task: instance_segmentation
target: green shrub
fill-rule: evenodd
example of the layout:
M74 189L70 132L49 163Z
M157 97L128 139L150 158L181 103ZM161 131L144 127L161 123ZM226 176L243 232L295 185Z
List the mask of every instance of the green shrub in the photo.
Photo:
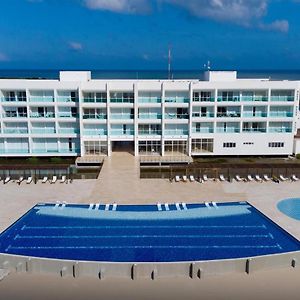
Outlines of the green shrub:
M297 154L296 155L296 159L300 159L300 153L299 153Z
M31 157L27 159L27 162L30 164L36 164L40 163L40 159L36 157Z
M50 157L50 162L54 164L58 164L63 162L63 159L59 157L52 157L51 159Z

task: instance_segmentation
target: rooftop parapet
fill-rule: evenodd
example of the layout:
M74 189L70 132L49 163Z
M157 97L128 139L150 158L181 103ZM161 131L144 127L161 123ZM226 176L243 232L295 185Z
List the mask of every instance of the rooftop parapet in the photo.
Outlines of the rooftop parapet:
M237 71L207 71L206 73L205 71L204 79L205 81L216 82L225 82L236 81L237 79Z
M86 82L91 80L91 71L60 71L60 81L69 82Z

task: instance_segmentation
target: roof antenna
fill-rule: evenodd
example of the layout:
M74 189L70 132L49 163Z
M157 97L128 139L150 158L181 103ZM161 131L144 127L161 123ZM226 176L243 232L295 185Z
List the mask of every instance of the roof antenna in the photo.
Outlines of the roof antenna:
M211 69L211 62L208 60L207 64L204 64L204 68L208 70L206 71L210 71Z
M171 45L169 45L168 54L168 78L170 81L171 77L171 68L172 56L171 49Z

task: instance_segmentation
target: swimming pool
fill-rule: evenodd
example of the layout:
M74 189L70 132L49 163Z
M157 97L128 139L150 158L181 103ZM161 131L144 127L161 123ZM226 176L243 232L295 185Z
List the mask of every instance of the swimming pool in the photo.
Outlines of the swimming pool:
M38 204L0 235L0 253L33 257L69 260L105 262L179 262L216 260L259 256L291 252L300 250L300 243L246 202L218 204L190 204L148 205L92 205Z
M288 198L290 199L286 199L279 202L277 206L280 211L286 215L294 219L299 220L300 220L300 198Z

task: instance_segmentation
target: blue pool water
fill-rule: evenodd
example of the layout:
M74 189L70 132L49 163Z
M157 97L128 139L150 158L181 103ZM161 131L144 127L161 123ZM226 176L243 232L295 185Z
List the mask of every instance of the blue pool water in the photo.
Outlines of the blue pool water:
M215 208L211 203L209 208L203 204L169 205L169 211L163 204L160 212L156 205L144 205L138 206L122 205L113 210L111 205L107 211L104 205L89 207L89 205L66 205L40 204L36 206L0 235L0 253L47 258L90 261L121 262L166 262L211 260L248 257L296 251L300 250L300 243L246 202L219 204Z
M300 198L289 198L291 199L286 199L279 202L277 206L280 211L290 217L297 220L300 220Z

